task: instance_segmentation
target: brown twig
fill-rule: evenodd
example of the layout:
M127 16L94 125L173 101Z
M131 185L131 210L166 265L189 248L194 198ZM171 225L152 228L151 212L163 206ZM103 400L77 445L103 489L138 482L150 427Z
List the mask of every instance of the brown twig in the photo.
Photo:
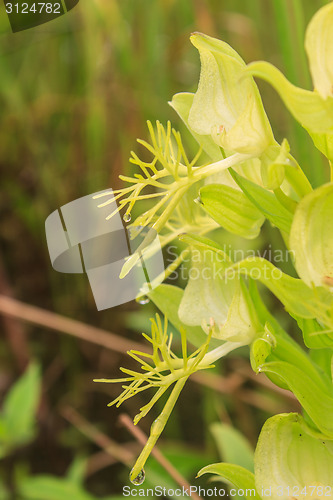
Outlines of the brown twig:
M225 378L219 375L208 373L200 373L198 372L191 375L190 379L199 384L210 388L217 392L226 395L232 394L234 398L256 408L272 413L281 411L281 404L268 399L265 395L257 393L253 390L241 388L248 377L256 383L286 399L296 408L298 408L298 404L297 400L291 392L292 397L290 397L289 392L283 389L276 387L273 383L268 380L262 380L261 377L253 373L253 378L250 370L244 372L236 373L232 373L229 377Z
M32 323L36 325L71 335L80 339L97 344L114 351L124 353L131 349L139 350L143 352L150 352L149 348L143 344L133 341L126 340L115 334L60 315L37 307L26 304L7 296L0 295L0 313L10 317L15 318Z
M231 394L235 392L244 382L244 377L237 373L233 373L227 377L223 377L217 374L211 373L196 372L192 374L189 380L192 380L199 384L210 388L214 390L223 394Z
M156 446L155 446L151 452L155 459L159 462L178 485L190 491L190 484L186 480L173 466ZM144 446L147 441L147 437L143 431L134 425L132 421L129 416L125 414L120 414L119 420L123 426L127 428L130 433L136 438L138 442ZM191 496L194 500L203 500L200 496L193 492L192 491Z
M85 473L86 477L92 476L93 475L102 469L106 468L117 463L118 461L103 450L89 456Z

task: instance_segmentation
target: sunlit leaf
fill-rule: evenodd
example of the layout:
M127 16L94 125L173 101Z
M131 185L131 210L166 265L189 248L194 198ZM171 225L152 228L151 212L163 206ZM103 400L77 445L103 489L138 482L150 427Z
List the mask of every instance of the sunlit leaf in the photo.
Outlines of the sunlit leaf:
M252 498L256 500L260 499L255 487L255 483L254 474L244 468L237 465L225 463L219 463L215 464L209 465L199 471L198 478L204 474L209 473L217 475L223 478L226 482L230 483L239 489L243 489L245 498Z
M319 487L323 487L323 493L328 492L328 497L332 498L331 488L324 490L325 487L333 486L332 470L333 466L333 441L325 441L312 436L300 415L292 413L278 415L271 418L266 422L260 434L255 454L255 483L259 494L266 490L266 495L273 500L281 499L285 500L301 495L301 490L305 488L303 495L307 498L317 498L321 496Z
M276 198L274 194L249 180L239 175L234 170L230 170L232 176L248 198L257 208L272 224L276 226L282 231L286 233L289 233L292 221L292 215Z
M228 231L243 237L251 239L257 237L265 218L262 214L248 198L240 191L229 186L218 184L210 184L200 189L200 198L201 204L204 209L214 220Z

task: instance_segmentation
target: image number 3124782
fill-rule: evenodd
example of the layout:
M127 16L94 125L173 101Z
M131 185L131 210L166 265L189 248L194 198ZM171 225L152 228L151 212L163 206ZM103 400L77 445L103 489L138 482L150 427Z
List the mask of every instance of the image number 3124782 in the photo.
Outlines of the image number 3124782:
M65 14L76 6L79 2L79 0L50 0L43 2L32 0L21 1L15 0L4 0L6 12L8 16L12 31L14 33L38 26L53 20Z

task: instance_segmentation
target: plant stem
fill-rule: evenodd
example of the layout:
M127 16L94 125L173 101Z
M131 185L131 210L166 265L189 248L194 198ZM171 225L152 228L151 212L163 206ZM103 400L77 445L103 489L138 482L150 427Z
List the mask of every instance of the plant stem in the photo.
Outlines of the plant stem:
M204 357L199 365L200 369L202 365L207 366L208 366L235 349L244 345L244 343L240 342L231 342L227 341L220 346L214 349L204 356Z
M149 438L144 448L138 458L130 474L130 480L133 482L143 469L146 462L150 454L165 426L181 392L187 380L187 377L184 377L177 381L167 401L167 402L158 418L152 424Z
M223 171L229 168L241 163L254 157L253 155L247 154L236 153L222 160L213 163L203 167L198 167L194 169L194 178L195 182L206 178L212 175Z

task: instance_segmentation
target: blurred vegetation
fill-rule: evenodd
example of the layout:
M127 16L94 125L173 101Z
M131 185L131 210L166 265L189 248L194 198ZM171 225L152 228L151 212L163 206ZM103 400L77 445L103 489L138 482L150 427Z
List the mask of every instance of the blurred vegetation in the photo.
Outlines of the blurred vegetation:
M110 187L119 188L118 175L129 170L128 157L137 137L146 138L146 120L171 121L183 132L183 126L167 103L175 92L196 90L199 72L199 56L188 40L191 32L200 31L223 39L232 45L246 61L265 59L280 67L291 81L307 88L312 87L302 43L305 27L312 14L325 2L317 0L164 0L81 0L79 5L65 16L34 29L12 35L2 4L0 10L0 176L1 180L0 219L0 293L110 331L133 341L140 341L138 333L147 327L154 306L131 303L98 314L87 281L83 276L55 273L50 264L44 234L44 221L53 210L74 199ZM118 366L127 362L121 353L50 331L46 328L3 316L1 323L0 358L0 393L4 396L0 424L1 482L0 499L15 498L42 500L105 498L120 493L127 480L130 457L134 457L140 448L131 435L118 421L119 410L105 406L119 391L118 387L106 388L92 384L92 379L98 375L118 377ZM262 422L273 412L294 409L293 401L256 382L241 354L236 352L210 379L189 382L162 439L161 450L192 484L199 468L218 459L217 447L230 457L230 449L222 448L230 441L235 448L246 446L226 430L225 424L234 424L254 445ZM293 121L272 89L259 82L267 112L278 140L289 137L293 153L315 186L328 177L321 156L315 152L305 132ZM152 484L174 484L163 468L152 458L147 469L147 487ZM257 244L264 249L269 243L281 245L269 227ZM133 416L141 401L130 401L123 411ZM14 381L25 372L25 378L13 386ZM184 134L189 150L195 146ZM151 422L143 422L142 427L147 432ZM115 451L114 441L124 445ZM38 358L39 368L30 362Z

